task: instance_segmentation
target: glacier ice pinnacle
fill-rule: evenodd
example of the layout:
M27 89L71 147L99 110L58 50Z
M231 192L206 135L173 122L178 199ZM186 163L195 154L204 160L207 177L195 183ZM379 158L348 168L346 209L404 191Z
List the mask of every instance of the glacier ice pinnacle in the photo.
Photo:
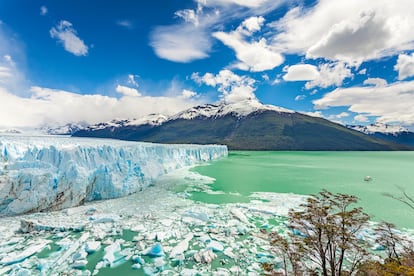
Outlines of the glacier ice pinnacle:
M120 197L140 191L152 184L160 176L179 168L227 156L227 147L216 145L168 145L101 139L85 139L61 137L42 137L8 136L0 136L0 216L48 210L56 210L81 204L88 201Z

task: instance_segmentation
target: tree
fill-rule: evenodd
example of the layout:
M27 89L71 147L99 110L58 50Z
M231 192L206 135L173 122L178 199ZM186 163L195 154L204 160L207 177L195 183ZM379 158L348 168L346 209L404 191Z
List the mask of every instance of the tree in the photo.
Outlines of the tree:
M298 243L296 240L289 241L284 238L276 232L273 232L269 234L270 239L270 243L273 249L274 253L282 257L283 261L283 268L286 276L288 273L288 263L290 264L293 275L297 276L302 274L303 268L302 264L303 258L303 248L302 243Z
M408 206L412 209L414 209L414 198L407 194L404 188L397 186L397 188L401 191L402 195L401 196L397 196L389 193L383 193L383 195L384 195L391 198L401 202L402 203L406 204Z
M297 259L290 260L289 255L290 250L296 249L301 251L296 252L303 259L309 260L320 269L320 273L325 276L332 275L342 275L345 271L344 264L347 259L347 273L351 274L357 267L367 254L365 248L358 238L358 234L369 219L369 216L360 209L354 206L358 199L354 196L343 194L334 194L327 191L322 191L317 196L309 197L306 203L301 205L302 211L289 210L289 227L291 231L289 235L289 242L294 245L292 248L284 246L282 241L278 250L285 248L285 254L290 262L293 270L296 265ZM301 262L303 266L307 262Z
M414 252L412 243L408 240L395 229L395 225L385 222L381 222L375 229L377 235L376 242L383 247L386 254L385 260L381 261L370 261L366 262L359 267L359 275L374 275L372 276L382 275L386 276L390 275L414 275Z

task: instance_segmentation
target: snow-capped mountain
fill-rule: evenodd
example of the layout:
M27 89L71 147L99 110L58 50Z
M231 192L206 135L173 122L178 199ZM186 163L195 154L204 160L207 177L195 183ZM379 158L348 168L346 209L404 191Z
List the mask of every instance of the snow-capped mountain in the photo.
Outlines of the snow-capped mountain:
M377 123L365 126L355 125L350 125L346 127L364 133L373 137L382 139L391 142L405 145L414 146L414 133L408 130L407 128L400 126L389 125L381 123Z
M271 105L265 105L256 100L250 99L246 100L233 103L226 103L222 102L218 104L209 104L193 107L177 114L171 117L171 120L182 119L193 119L197 117L218 118L226 115L231 114L237 117L244 117L254 112L261 111L272 111L288 113L294 113L294 111L290 110L284 108Z
M212 144L226 144L230 149L251 150L381 150L406 149L406 147L395 145L352 130L322 118L313 117L276 106L262 104L256 100L247 100L235 103L227 103L209 104L193 107L170 117L155 115L135 120L118 120L94 125L75 133L74 136L83 137L94 137L163 143Z
M68 124L61 126L54 127L52 126L46 126L42 127L39 129L40 133L44 134L55 135L71 135L76 132L85 128L88 126L86 123L68 123Z
M3 134L19 134L23 133L19 130L15 129L3 129L5 130L0 130L0 133Z
M362 132L366 134L383 133L383 134L392 135L396 136L404 132L409 132L409 130L408 129L401 126L387 125L389 124L379 123L374 123L376 124L365 125L367 126L355 125L349 125L348 127L355 130Z
M166 116L162 114L149 114L149 115L136 119L116 119L106 122L91 125L85 128L85 129L95 131L93 130L111 129L115 130L114 129L122 127L131 126L149 125L154 126L160 125L164 122L168 120L168 116Z

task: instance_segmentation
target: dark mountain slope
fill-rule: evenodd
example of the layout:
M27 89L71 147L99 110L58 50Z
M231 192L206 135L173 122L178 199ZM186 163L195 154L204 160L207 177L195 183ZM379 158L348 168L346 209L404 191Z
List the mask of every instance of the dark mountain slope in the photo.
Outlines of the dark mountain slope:
M253 109L251 113L235 111L228 109L224 112L221 106L208 105L208 112L206 113L207 106L196 107L189 111L183 112L157 125L152 124L115 126L97 129L91 128L79 131L73 136L111 138L127 140L164 143L226 144L232 150L369 150L404 150L411 149L407 146L403 146L387 142L347 128L343 126L321 118L312 117L291 111L283 111L266 106Z

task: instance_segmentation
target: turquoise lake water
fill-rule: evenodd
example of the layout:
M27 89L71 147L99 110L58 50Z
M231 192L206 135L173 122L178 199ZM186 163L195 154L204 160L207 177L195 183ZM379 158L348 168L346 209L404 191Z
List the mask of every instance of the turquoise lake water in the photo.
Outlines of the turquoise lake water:
M196 167L193 170L201 174L215 178L215 182L211 185L212 190L225 192L221 194L211 194L203 192L193 192L191 198L197 201L222 204L232 202L246 202L250 200L249 196L254 192L269 192L301 194L305 195L318 193L323 189L334 192L356 195L360 198L359 204L363 207L365 212L373 216L374 222L383 220L394 223L400 227L414 228L414 210L397 200L386 197L383 193L390 193L397 196L402 194L400 188L414 197L414 152L266 152L232 151L227 158L216 161L209 165ZM364 181L365 176L371 176L372 181Z

